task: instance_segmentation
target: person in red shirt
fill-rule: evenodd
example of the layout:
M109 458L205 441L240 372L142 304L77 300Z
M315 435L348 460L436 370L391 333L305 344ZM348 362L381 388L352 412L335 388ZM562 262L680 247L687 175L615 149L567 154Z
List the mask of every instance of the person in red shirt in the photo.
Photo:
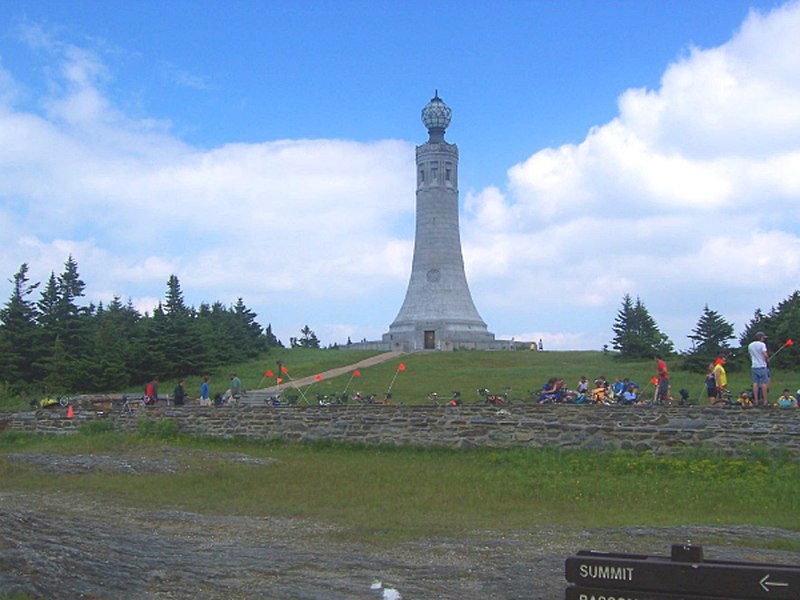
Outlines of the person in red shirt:
M144 401L145 405L151 406L155 404L158 398L158 378L155 378L147 384L145 388Z
M669 404L669 375L666 363L658 353L655 357L657 368L657 386L655 400L656 404Z

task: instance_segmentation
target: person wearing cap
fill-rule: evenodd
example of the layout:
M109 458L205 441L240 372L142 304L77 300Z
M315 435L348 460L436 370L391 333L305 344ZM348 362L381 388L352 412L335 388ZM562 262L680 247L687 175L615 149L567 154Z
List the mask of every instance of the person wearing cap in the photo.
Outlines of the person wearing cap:
M712 372L714 380L716 401L719 402L724 401L727 390L727 375L725 367L726 359L721 356L715 360Z
M755 406L766 406L768 402L767 397L769 383L768 354L766 343L767 336L762 330L755 334L755 339L748 346L748 350L751 360L751 369L753 388L753 398Z

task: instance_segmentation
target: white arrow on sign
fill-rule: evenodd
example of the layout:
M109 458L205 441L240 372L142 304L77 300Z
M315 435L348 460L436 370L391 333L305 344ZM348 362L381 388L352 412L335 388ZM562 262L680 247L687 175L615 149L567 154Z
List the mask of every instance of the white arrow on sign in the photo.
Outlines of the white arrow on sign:
M767 574L759 582L763 589L768 592L771 591L769 587L787 587L790 585L785 582L776 582L768 581L770 576L771 575Z

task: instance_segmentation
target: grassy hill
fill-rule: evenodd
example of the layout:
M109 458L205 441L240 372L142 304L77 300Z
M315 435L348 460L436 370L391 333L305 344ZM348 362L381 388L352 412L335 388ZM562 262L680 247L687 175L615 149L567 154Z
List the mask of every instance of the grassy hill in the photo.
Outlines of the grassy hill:
M420 352L403 355L398 359L361 369L359 378L348 374L318 382L303 390L311 400L317 393L335 395L344 391L381 396L391 387L393 403L420 404L429 402L429 395L434 391L442 401L448 399L454 390L459 390L466 403L479 400L477 389L486 387L494 393L501 393L508 387L513 401L527 401L530 390L538 390L549 377L563 377L570 389L574 389L579 378L584 374L591 381L603 374L613 383L615 377L627 377L639 383L647 395L654 391L650 381L656 373L654 360L622 360L616 354L591 351L542 352L519 350L515 351L486 351ZM254 360L224 367L210 373L212 394L226 390L229 382L228 372L237 372L246 390L250 390L274 386L279 372L278 362L285 366L284 383L322 373L327 370L352 364L379 353L372 351L333 349L315 350L274 348ZM687 389L691 397L705 403L704 375L680 369L682 360L678 357L668 360L673 394L676 398L681 387ZM800 387L800 372L775 370L769 400L774 401L786 386L793 392ZM736 369L736 364L728 367L729 389L736 394L751 387L749 367ZM26 406L26 399L4 397L0 389L0 409ZM198 396L201 377L186 377L185 387L190 398ZM161 381L160 394L170 394L177 381ZM110 390L139 394L143 387L124 390ZM398 365L402 362L406 369L398 372ZM269 371L273 373L272 378L264 375Z
M492 351L420 352L403 355L398 359L361 369L359 378L348 374L315 383L304 390L310 398L317 393L333 395L345 391L382 396L391 386L392 403L427 404L430 392L438 393L440 399L449 398L454 390L459 390L465 402L478 401L477 389L485 387L498 394L511 387L510 395L514 401L527 401L530 390L538 390L549 377L564 377L569 388L574 389L579 378L584 374L591 381L603 374L613 383L615 377L627 377L639 383L647 394L654 390L650 381L656 373L655 362L650 360L622 360L613 354L593 351L542 352L521 350L510 352ZM248 390L276 385L275 377L264 377L267 370L278 373L278 361L286 367L284 382L318 374L328 369L352 364L378 353L369 351L334 350L274 349L256 360L212 373L212 391L223 391L228 384L227 370L235 370ZM681 388L688 389L691 397L705 399L704 375L679 369L681 360L676 358L669 362L673 395L677 397ZM773 375L771 400L775 400L785 386L794 391L800 386L800 372L776 371ZM736 393L751 388L749 368L736 370L728 368L729 388ZM201 378L187 378L186 387L190 395L197 395ZM169 391L174 382L164 382L163 391ZM400 362L406 369L398 372Z

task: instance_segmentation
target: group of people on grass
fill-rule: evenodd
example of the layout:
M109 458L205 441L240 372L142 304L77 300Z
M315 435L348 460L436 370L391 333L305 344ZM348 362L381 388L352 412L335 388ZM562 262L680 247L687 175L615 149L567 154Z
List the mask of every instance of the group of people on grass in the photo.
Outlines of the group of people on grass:
M591 386L586 376L580 378L574 390L567 388L563 378L550 378L538 392L539 404L559 403L608 405L613 404L646 406L659 405L688 404L693 403L687 390L681 388L677 402L672 396L667 365L660 355L655 355L656 375L651 381L654 387L653 397L641 391L639 385L627 378L616 378L612 385L605 376L598 377ZM797 409L799 405L797 398L800 394L800 389L795 396L786 388L774 404L768 401L770 374L768 364L767 337L764 332L756 332L754 341L748 345L748 353L751 359L752 391L746 389L737 397L733 397L727 386L726 358L720 355L709 365L705 380L707 397L710 405L739 406L743 408L772 406L783 409Z
M653 398L644 397L641 393L639 384L628 378L616 378L612 384L605 376L601 375L591 383L586 376L581 376L574 389L568 388L563 378L552 377L546 382L538 393L538 403L543 404L563 403L572 404L598 404L649 405L653 404Z
M612 384L605 375L598 376L591 384L586 376L581 376L576 385L574 390L567 387L563 378L550 378L538 393L539 404L563 403L576 404L593 404L608 405L615 404L633 406L651 406L655 404L672 404L673 400L670 394L669 375L666 363L659 354L655 356L657 375L651 381L655 387L652 395L644 392L638 383L627 377L616 377ZM688 401L688 394L681 390L681 403Z

